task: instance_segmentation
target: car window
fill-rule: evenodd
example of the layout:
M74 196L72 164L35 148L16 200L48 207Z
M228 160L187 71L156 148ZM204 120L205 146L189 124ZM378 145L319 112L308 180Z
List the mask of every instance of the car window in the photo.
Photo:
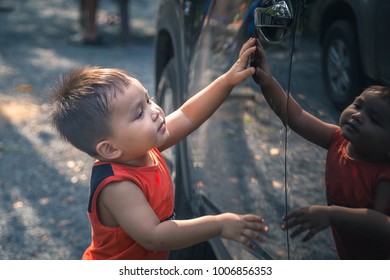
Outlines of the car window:
M390 40L387 36L383 36L383 34L386 34L390 27L390 23L387 19L390 9L390 1L377 1L377 6L375 10L375 26L378 28L375 28L376 33L375 36L375 45L377 49L374 51L378 54L377 59L378 70L379 76L379 80L386 84L390 84L390 55L389 51L390 45Z

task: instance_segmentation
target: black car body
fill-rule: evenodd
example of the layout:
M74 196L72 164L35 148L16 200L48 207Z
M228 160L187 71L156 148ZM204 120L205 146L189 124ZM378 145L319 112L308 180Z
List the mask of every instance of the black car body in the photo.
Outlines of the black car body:
M322 50L322 69L324 85L331 101L340 110L344 108L366 87L371 84L379 84L390 86L390 39L388 35L390 30L390 0L315 0L310 5L309 22L308 26L318 37Z
M176 211L179 219L222 212L253 213L262 214L271 228L267 242L260 244L253 250L248 250L235 243L217 238L191 248L172 253L172 258L195 259L285 259L289 258L328 259L336 258L329 231L319 234L317 241L310 244L290 240L287 233L280 230L281 217L292 207L305 206L310 203L324 204L323 171L325 152L293 135L272 112L262 97L258 86L249 79L241 85L235 88L230 97L212 117L195 133L168 151L165 156L170 164L176 188ZM175 109L191 96L227 70L237 58L241 46L249 37L258 35L253 23L254 9L268 1L180 0L162 0L157 17L157 32L155 44L155 88L157 101L168 113ZM302 56L293 54L296 33L294 27L302 25L304 0L288 1L296 19L291 32L278 45L265 42L269 62L275 75L287 90L294 86L291 73L293 57L296 65L302 64ZM301 99L304 104L313 104L313 111L321 113L326 111L320 94ZM312 72L311 67L317 68L318 62L308 67L298 67L298 76ZM300 186L292 195L292 185ZM312 87L309 80L306 86Z

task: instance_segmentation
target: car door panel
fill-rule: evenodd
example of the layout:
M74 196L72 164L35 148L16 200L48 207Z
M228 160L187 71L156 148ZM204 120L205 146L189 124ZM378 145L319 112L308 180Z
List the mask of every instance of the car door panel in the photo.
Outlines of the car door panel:
M223 258L229 256L234 259L335 259L333 244L329 231L321 232L316 239L308 243L289 239L288 234L280 229L281 218L288 210L313 204L325 204L325 198L323 178L326 154L324 150L311 144L284 127L265 101L258 86L250 78L233 90L230 96L214 115L185 141L180 147L185 150L186 155L181 157L181 176L185 176L191 195L187 199L194 215L215 214L222 212L255 213L263 216L270 227L266 243L259 243L253 252L234 242L218 239L209 241L216 255L220 251ZM263 1L216 1L181 1L182 7L187 7L185 18L186 57L183 61L177 56L178 64L188 62L187 68L181 68L178 78L185 82L181 97L183 101L197 92L227 70L236 60L242 44L251 36L259 36L253 24L253 11ZM285 89L294 93L294 97L308 110L333 122L333 116L327 113L331 105L325 98L318 84L318 79L301 79L315 74L320 77L319 50L312 40L303 38L301 31L295 38L292 32L279 44L270 44L263 40L268 62L274 75Z

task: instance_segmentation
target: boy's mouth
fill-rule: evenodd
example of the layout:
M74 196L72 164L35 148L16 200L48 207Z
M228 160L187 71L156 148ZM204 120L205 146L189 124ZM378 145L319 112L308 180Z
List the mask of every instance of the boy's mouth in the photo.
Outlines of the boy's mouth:
M345 125L349 127L350 127L356 132L358 132L359 131L357 127L356 127L354 123L350 122L345 123Z
M163 133L164 133L166 129L165 120L163 120L160 125L158 129L158 132Z

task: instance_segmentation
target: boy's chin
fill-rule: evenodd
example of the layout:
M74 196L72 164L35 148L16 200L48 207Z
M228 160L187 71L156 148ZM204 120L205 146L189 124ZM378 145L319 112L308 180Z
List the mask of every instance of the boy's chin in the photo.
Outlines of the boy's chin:
M356 137L358 133L358 131L357 130L348 125L343 125L341 128L341 133L344 138L350 142L353 141L354 137Z

